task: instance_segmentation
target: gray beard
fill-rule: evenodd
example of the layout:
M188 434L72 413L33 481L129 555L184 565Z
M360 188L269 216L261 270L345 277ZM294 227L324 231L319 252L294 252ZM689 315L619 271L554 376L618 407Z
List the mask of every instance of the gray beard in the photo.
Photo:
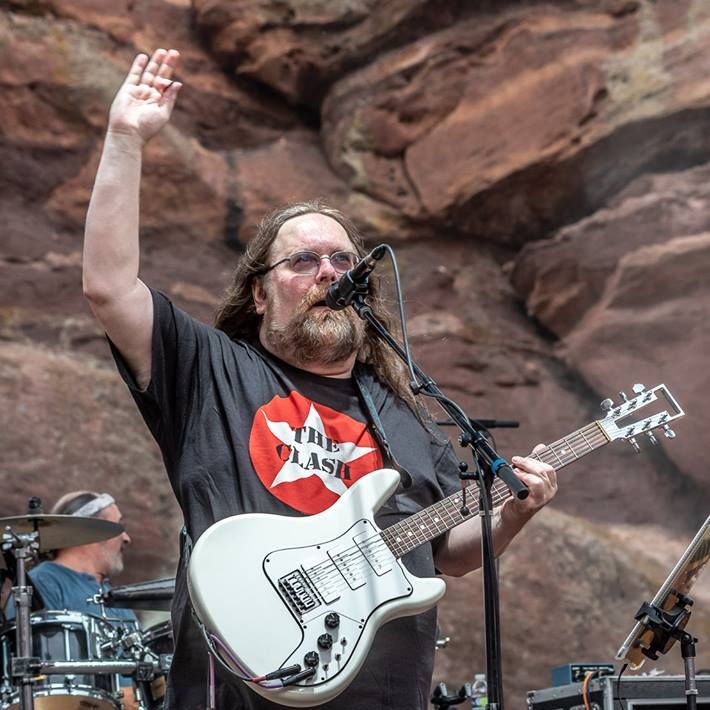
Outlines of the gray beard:
M106 560L106 565L107 569L104 570L104 577L110 579L122 573L124 569L124 563L122 555L120 556L111 558Z
M297 312L293 319L283 328L278 328L266 322L264 331L267 341L276 354L288 353L288 359L303 364L316 363L328 365L344 360L360 350L364 340L364 327L353 312L341 311L324 311L314 312L306 310Z

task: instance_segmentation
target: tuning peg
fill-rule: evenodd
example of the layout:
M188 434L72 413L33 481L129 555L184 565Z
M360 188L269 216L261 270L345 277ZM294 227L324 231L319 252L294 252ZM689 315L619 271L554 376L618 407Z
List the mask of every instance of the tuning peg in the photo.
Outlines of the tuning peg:
M647 431L646 434L651 444L655 445L659 444L657 439L652 431Z
M633 448L635 453L640 453L640 447L635 437L633 437L628 440L630 444Z
M610 411L614 406L613 400L608 398L606 399L605 399L600 403L600 407L605 411Z
M676 437L676 433L672 430L668 424L667 424L663 426L663 428L664 434L667 438L672 439Z
M619 395L623 402L628 402L629 400L625 392L621 391L620 390Z
M646 387L642 384L638 383L633 385L632 389L635 394L638 395L645 391Z

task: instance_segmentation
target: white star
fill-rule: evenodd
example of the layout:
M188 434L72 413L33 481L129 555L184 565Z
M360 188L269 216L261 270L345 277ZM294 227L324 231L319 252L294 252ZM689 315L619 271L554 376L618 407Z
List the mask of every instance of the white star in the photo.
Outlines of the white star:
M264 413L264 418L271 433L290 449L297 448L299 460L303 462L311 461L313 455L319 461L323 458L336 459L344 464L356 460L376 449L368 447L360 447L351 442L332 442L335 446L331 451L315 441L296 441L296 432L301 429L306 430L311 429L319 433L322 437L321 442L329 441L325 432L322 420L312 403L308 415L302 427L293 428L286 422L271 422ZM318 468L307 468L289 459L284 464L272 482L271 488L285 482L290 482L316 475L329 490L338 495L342 495L347 489L341 479Z

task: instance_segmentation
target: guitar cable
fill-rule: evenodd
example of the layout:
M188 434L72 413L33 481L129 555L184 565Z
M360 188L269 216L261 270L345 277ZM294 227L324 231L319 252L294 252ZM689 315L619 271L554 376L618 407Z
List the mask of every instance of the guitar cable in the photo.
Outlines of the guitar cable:
M256 684L268 689L272 689L293 684L313 676L316 672L316 668L301 669L300 663L281 668L260 676L249 676L234 656L218 637L208 632L200 622L200 627L207 643L210 660L217 659L222 666L233 676L242 681ZM214 675L213 668L210 672L210 686L214 688ZM234 668L227 664L221 654L225 654ZM235 673L235 668L240 671Z

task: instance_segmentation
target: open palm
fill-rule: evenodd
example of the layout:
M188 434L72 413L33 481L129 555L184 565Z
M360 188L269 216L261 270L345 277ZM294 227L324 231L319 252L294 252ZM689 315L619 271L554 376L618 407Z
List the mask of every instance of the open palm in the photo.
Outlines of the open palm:
M155 135L170 118L181 84L172 80L174 70L179 60L179 53L175 50L157 49L149 59L146 54L140 54L135 58L128 74L112 103L109 118L109 130L135 134L145 142Z

